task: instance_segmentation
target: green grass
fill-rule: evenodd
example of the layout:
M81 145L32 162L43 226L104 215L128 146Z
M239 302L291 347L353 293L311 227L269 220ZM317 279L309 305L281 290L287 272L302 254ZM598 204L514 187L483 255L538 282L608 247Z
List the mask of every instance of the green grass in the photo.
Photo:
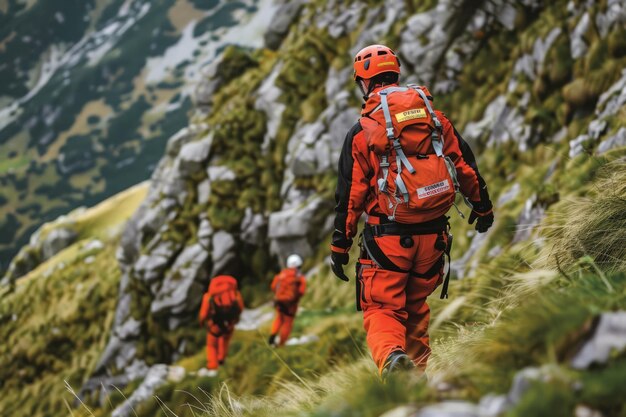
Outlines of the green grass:
M67 415L66 402L72 404L75 398L65 390L64 380L78 390L84 379L94 368L107 340L115 309L119 272L116 264L110 261L114 256L117 241L111 241L102 251L95 255L95 261L88 265L83 260L86 255L78 257L48 277L40 273L28 280L19 282L14 292L1 294L0 313L0 338L4 341L0 346L0 409L8 415L50 416Z

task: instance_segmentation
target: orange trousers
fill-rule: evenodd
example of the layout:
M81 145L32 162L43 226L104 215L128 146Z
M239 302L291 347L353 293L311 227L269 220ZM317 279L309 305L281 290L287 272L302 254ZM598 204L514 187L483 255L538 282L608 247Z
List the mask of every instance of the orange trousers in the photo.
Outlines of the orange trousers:
M375 362L381 371L388 354L396 350L404 350L419 368L424 369L430 352L428 330L430 311L426 299L442 281L442 268L438 268L433 276L429 278L418 277L410 273L425 274L441 259L443 252L435 249L436 234L413 236L413 246L409 248L401 247L399 236L384 236L375 238L376 243L389 260L399 268L409 272L398 272L382 269L369 259L361 259L362 268L359 275L361 289L360 301L364 316L364 327L367 333L367 342Z
M278 335L280 339L279 346L284 346L292 330L295 317L297 310L297 303L286 307L282 307L276 306L276 315L272 325L271 332L272 335Z
M210 369L217 369L220 363L224 361L228 352L228 348L233 332L227 333L221 336L216 336L207 331L206 344L207 368Z

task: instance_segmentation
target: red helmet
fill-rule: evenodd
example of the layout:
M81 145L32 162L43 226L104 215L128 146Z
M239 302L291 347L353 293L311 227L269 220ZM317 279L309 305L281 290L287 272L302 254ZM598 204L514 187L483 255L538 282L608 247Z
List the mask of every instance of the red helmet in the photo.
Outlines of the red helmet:
M394 72L400 75L400 63L393 50L386 46L382 45L371 45L364 48L357 53L354 59L354 79L360 78L365 79L369 79L381 73L388 72Z

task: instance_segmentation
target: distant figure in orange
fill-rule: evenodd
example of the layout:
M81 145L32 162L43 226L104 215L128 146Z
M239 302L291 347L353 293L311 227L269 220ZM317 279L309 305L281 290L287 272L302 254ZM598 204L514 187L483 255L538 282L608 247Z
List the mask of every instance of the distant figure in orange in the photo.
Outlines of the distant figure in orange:
M268 342L272 346L283 346L286 342L291 332L299 301L306 291L306 280L299 270L303 262L301 257L296 254L292 254L287 258L286 267L272 281L271 288L274 293L274 303L276 310L276 316L272 326L271 335ZM278 335L279 343L275 342Z
M221 275L213 278L210 282L208 291L204 294L199 315L200 324L207 327L206 349L208 376L216 376L218 366L224 363L228 350L229 343L244 306L242 296L238 289L237 279L228 275Z

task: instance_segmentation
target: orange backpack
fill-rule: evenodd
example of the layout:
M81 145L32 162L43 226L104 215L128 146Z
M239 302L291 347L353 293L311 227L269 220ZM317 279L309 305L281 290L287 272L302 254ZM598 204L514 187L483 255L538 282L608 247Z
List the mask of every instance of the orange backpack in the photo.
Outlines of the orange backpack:
M371 96L365 107L374 109L360 118L360 122L365 132L369 148L378 156L380 162L377 177L376 198L381 211L391 220L401 223L419 223L432 220L445 214L454 203L456 193L459 189L454 163L443 152L444 141L442 124L435 113L427 96L422 87L411 85L405 87L388 87Z
M300 274L294 269L286 269L280 272L275 289L275 296L274 298L276 302L287 304L297 302L299 298L300 278Z
M232 277L228 276L219 276L212 279L209 286L210 301L210 310L209 317L212 322L217 325L220 329L225 330L237 322L241 313L241 307L239 303L239 293L236 280Z

